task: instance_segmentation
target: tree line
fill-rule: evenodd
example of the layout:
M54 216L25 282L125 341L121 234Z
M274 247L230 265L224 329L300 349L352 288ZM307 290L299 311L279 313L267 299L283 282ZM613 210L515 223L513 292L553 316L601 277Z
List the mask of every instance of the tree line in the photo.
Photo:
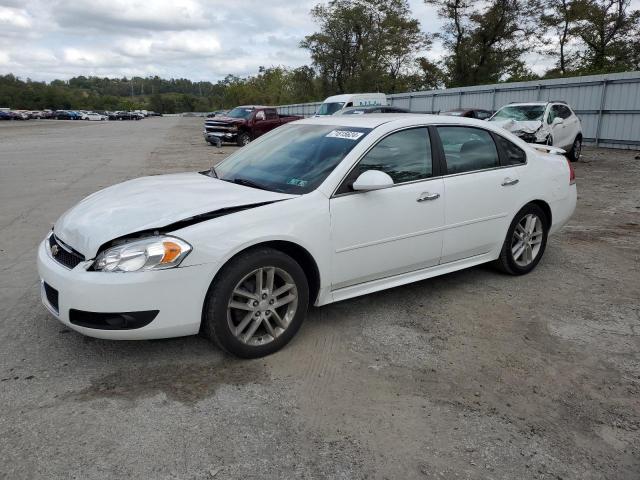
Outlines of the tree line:
M301 40L300 47L309 51L312 64L293 69L283 66L261 67L255 75L244 77L229 75L217 83L155 77L107 78L78 76L67 81L55 80L49 83L20 79L11 74L0 76L0 106L33 110L46 108L65 109L120 110L145 109L165 113L189 111L208 111L243 104L269 104L273 105L314 101L338 93L377 91L389 93L514 81L636 70L640 69L640 10L631 10L631 0L489 0L482 2L470 0L424 0L425 4L435 6L443 27L436 33L424 33L418 20L413 17L407 0L331 0L313 7L311 14L319 30ZM526 62L533 54L548 58L549 69L541 75L535 74ZM433 44L443 45L445 52L438 61L434 60Z

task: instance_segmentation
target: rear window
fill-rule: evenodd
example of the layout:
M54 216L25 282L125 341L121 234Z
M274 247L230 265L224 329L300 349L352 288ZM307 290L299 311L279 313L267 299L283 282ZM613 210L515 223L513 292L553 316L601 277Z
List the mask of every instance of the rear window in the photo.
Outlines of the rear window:
M499 135L495 135L496 140L498 144L501 148L504 154L506 165L518 165L526 163L526 153L519 147L514 144L510 141L504 138Z

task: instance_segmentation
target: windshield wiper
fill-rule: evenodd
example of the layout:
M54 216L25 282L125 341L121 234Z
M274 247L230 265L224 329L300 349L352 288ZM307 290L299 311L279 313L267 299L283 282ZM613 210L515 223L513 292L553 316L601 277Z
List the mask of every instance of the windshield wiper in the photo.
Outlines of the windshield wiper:
M272 191L271 189L265 186L255 182L249 179L241 178L236 178L234 179L233 180L233 184L234 183L245 186L259 189L263 190Z

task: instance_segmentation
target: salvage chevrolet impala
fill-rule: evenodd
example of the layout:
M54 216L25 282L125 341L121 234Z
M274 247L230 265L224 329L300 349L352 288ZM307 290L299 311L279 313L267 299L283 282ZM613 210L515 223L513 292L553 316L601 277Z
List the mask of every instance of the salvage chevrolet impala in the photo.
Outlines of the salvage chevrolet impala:
M300 327L310 305L319 306L488 262L515 276L530 272L542 258L548 237L568 221L577 203L573 167L553 146L531 145L491 123L472 119L424 115L376 114L321 117L293 122L264 135L208 171L147 177L125 182L92 194L62 215L37 251L44 306L64 324L84 334L105 339L149 339L204 333L228 352L241 357L257 357L272 353L286 345Z

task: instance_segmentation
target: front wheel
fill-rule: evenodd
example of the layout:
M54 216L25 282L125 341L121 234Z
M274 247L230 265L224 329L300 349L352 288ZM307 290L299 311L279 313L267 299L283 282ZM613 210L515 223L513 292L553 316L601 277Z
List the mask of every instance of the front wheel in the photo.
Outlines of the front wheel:
M545 250L549 227L549 221L543 210L535 204L529 204L522 208L515 216L510 226L499 257L496 262L496 266L504 272L513 275L520 275L528 273L533 270L540 260Z
M582 144L582 139L578 136L574 141L574 142L571 149L568 154L568 157L571 162L576 162L580 159Z
M248 133L244 132L238 135L237 140L237 144L242 147L250 143L251 139Z
M202 331L225 351L242 358L255 358L272 354L286 345L296 333L306 316L309 294L308 283L304 272L296 261L280 251L268 248L255 248L239 255L223 267L210 287L204 307Z

